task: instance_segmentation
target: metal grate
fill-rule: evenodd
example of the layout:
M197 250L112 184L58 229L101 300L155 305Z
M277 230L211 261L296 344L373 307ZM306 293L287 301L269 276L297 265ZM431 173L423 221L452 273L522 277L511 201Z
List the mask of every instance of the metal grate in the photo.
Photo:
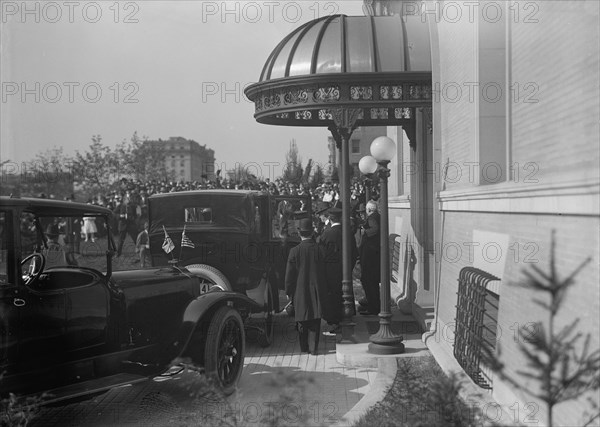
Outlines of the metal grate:
M492 281L500 279L482 270L472 267L464 267L459 274L459 281L454 350L454 356L459 363L476 384L485 389L491 389L490 380L484 376L481 367L482 345L495 345L495 339L489 341L490 334L486 332L486 339L483 334L485 329L494 331L494 339L497 320L497 311L498 301L495 302L496 311L491 310L490 300L487 296L491 294L487 289L487 285Z

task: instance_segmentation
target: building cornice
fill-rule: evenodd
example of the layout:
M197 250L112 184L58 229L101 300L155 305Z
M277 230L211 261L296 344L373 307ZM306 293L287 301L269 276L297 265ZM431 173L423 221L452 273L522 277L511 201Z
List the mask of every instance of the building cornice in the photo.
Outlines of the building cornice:
M597 178L593 180L579 180L559 183L537 184L525 185L521 183L506 183L490 186L481 186L458 190L444 191L439 192L437 197L441 211L478 211L504 213L524 213L595 216L600 215L600 180Z

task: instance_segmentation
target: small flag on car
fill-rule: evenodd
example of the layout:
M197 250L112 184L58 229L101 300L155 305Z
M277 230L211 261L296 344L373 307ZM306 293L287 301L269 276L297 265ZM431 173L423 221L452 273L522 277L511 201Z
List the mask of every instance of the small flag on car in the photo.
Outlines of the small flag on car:
M163 225L164 234L165 232L165 237L164 241L162 245L162 249L168 254L174 250L175 246L172 240L168 234L164 226Z
M182 234L181 243L181 247L195 248L195 246L191 239L185 234L185 225Z

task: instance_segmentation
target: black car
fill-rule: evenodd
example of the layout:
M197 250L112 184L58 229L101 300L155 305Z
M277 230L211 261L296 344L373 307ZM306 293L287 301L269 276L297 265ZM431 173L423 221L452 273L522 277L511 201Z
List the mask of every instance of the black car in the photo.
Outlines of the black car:
M244 319L261 308L245 295L222 288L178 265L166 263L155 267L131 271L112 271L115 248L110 227L111 210L93 205L57 200L2 197L0 201L0 374L0 393L28 394L47 391L48 402L89 394L152 377L167 370L175 363L187 363L206 373L226 395L233 392L243 369L245 341ZM81 221L93 221L98 232L92 240L80 241L77 235Z
M252 312L246 327L259 331L258 341L263 347L271 344L273 336L273 313L280 311L278 289L284 289L285 268L289 249L300 242L298 227L300 219L312 216L310 196L274 196L265 192L249 190L194 190L153 195L148 200L150 250L153 266L176 263L197 275L211 281L214 286L248 296L261 308L260 312ZM165 252L165 242L167 238L174 242L175 251Z

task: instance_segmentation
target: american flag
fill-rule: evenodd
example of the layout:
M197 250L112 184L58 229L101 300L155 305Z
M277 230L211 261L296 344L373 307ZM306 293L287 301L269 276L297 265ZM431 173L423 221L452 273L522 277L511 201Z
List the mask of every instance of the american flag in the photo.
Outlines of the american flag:
M162 249L168 254L174 250L175 246L172 240L168 234L164 226L163 225L164 234L165 232L165 237L164 241L162 245Z
M191 239L185 234L185 225L182 234L181 243L181 247L195 248L195 246Z

